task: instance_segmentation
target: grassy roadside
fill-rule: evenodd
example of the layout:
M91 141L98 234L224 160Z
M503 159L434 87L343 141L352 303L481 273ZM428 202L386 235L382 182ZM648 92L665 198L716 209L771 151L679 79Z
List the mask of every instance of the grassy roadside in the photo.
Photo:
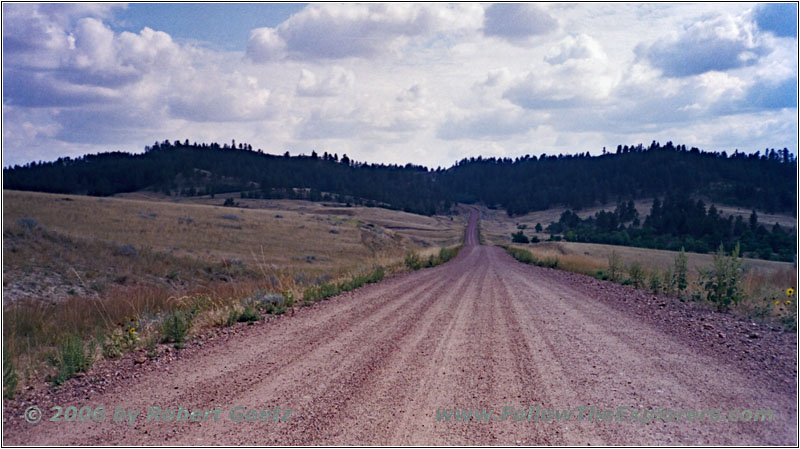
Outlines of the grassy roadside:
M379 282L384 279L387 270L382 266L377 266L371 271L353 276L347 279L335 282L329 282L307 288L303 294L303 307L337 295L341 293L354 290L364 285ZM402 266L396 265L392 267L392 273L404 271L412 271L437 266L450 260L456 256L461 246L445 247L439 249L438 254L431 254L426 257L412 250L406 254Z
M295 307L303 307L384 279L388 275L435 266L454 258L460 247L443 247L437 251L409 252L404 259L385 260L386 264L334 276L326 274L310 280L299 277L290 270L280 271L270 267L263 267L263 278L230 279L225 282L213 282L191 288L177 288L160 285L111 285L99 295L75 295L62 302L50 304L34 300L14 302L4 307L4 397L11 398L20 384L30 384L45 379L56 387L79 373L89 370L93 362L102 359L115 359L133 351L144 351L147 358L157 358L171 346L180 350L195 334L209 329L259 321L289 312Z
M524 248L506 245L499 245L518 261L528 264L578 273L650 291L654 294L663 294L687 301L702 303L732 312L749 319L780 324L786 331L797 332L797 283L796 272L789 270L776 270L769 272L742 269L742 259L730 255L716 254L709 266L687 265L687 254L677 253L671 263L648 263L638 260L625 260L620 253L612 250L605 260L584 255L556 253L550 249Z
M8 397L25 385L35 385L47 378L54 386L88 369L95 360L119 358L134 351L141 362L181 347L194 336L209 329L254 322L285 313L343 291L349 291L395 273L409 270L403 260L410 248L428 263L431 253L437 258L441 248L462 240L463 219L451 216L426 217L390 210L284 200L242 200L242 207L224 207L222 198L206 204L180 203L149 198L130 199L4 191L3 256L3 342L4 392Z

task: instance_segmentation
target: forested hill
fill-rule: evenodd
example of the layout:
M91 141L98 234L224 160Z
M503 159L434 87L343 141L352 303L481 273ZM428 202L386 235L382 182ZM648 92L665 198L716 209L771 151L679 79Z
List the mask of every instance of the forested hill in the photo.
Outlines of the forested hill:
M464 159L448 169L433 170L410 164L404 166L362 163L327 153L307 156L271 155L256 151L248 144L194 144L166 141L146 148L145 153L135 155L117 152L89 155L74 159L63 158L53 162L28 164L4 169L3 189L31 190L47 192L104 195L148 189L184 196L237 192L246 197L328 199L394 208L422 214L431 214L448 210L454 202L479 202L503 208L513 215L560 206L578 209L609 202L676 194L699 196L719 203L773 212L796 214L796 158L787 150L729 154L704 151L670 143L619 147L613 152L597 156L587 154L510 158L476 158Z

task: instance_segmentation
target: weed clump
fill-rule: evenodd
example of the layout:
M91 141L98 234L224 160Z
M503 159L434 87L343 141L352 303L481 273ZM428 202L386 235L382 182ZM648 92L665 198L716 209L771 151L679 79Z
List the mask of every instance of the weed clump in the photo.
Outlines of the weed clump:
M13 399L18 383L18 376L14 367L11 352L5 344L3 350L3 397L6 399Z
M460 246L450 248L446 247L441 248L437 255L431 255L425 260L416 253L412 251L408 252L405 257L404 262L407 267L412 270L417 270L423 268L428 268L437 266L450 260L456 256L460 250Z
M422 268L422 261L419 255L412 251L411 251L406 254L404 261L405 265L412 270L417 270Z
M725 253L724 248L721 244L716 254L713 257L712 267L701 271L700 273L701 277L700 283L705 293L706 299L710 302L716 305L719 311L726 311L741 300L742 296L741 278L743 273L742 266L743 261L739 256L740 246L737 244L728 257Z
M608 258L608 269L609 279L614 282L620 282L622 274L623 268L623 263L621 258L616 251L612 251Z
M641 264L637 262L633 262L628 268L628 274L630 278L631 285L632 285L636 288L641 288L644 286L645 276L645 272Z
M353 276L352 278L337 282L330 282L312 286L306 289L303 294L304 305L309 305L314 303L337 295L343 292L354 290L366 284L376 283L382 280L385 275L385 271L382 266L378 266L369 273Z
M559 259L554 257L553 258L549 257L544 259L539 259L531 254L531 252L526 250L512 247L505 247L506 251L513 257L520 262L541 267L557 269L559 263Z
M135 327L131 327L126 331L120 328L114 330L103 343L103 356L109 358L115 358L120 357L123 353L134 349L139 340Z
M241 311L235 308L230 309L225 325L230 326L238 322L254 323L255 322L261 321L262 318L255 306L251 304L247 304Z
M55 375L50 378L51 382L55 385L60 385L80 372L86 372L91 366L93 359L94 346L90 344L88 349L83 341L76 335L68 335L62 341L59 346L55 355L51 357L51 363L56 367L57 371Z
M193 318L191 314L182 310L176 310L165 317L162 321L161 331L162 335L162 343L175 343L176 347L185 342L192 325L192 320Z

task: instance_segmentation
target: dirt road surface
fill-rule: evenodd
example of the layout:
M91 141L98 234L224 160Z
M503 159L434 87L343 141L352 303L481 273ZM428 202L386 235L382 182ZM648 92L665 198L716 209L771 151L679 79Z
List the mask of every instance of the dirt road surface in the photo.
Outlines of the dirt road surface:
M478 245L476 214L470 220L464 246L457 258L441 266L396 276L279 318L185 349L173 360L154 360L140 365L123 361L103 376L91 373L40 404L46 418L37 424L27 424L20 415L31 402L5 406L4 444L34 445L316 445L320 444L421 445L466 444L489 445L707 444L716 445L797 444L795 334L784 334L724 315L696 310L624 287L573 274L520 264L499 248ZM689 422L687 414L680 422L602 422L584 417L582 421L557 422L536 420L536 407L561 410L577 408L651 410L772 410L772 422L708 422ZM149 407L222 410L216 422L210 414L205 422L146 422ZM48 422L51 405L106 407L103 422ZM288 422L232 421L229 413L235 408L292 410ZM486 422L437 421L437 409L493 410L495 418ZM116 408L140 411L132 425L112 421ZM527 411L503 419L504 406ZM522 416L533 407L533 420Z

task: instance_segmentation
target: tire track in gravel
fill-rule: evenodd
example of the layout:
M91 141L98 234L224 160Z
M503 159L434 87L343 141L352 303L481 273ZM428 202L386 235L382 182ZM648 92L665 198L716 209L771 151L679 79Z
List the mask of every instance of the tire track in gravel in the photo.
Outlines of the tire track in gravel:
M158 370L131 371L138 377L118 380L104 392L63 391L52 398L83 397L75 405L102 405L144 410L150 405L208 409L218 406L224 411L219 422L146 423L140 418L133 427L115 423L44 423L32 427L20 419L7 421L3 431L5 444L202 445L309 445L332 444L410 445L685 444L796 444L796 386L759 376L748 361L734 362L691 345L692 331L673 334L634 314L612 298L601 297L589 279L573 278L566 284L561 272L519 264L499 248L478 245L476 211L472 212L465 235L465 245L455 259L438 267L396 276L268 322L182 352L178 360L154 363ZM441 422L436 419L437 409L489 409L499 417L505 406L558 408L595 407L747 408L774 409L777 417L772 423L634 423L497 421L481 422ZM293 409L291 423L231 422L226 413L235 406Z

